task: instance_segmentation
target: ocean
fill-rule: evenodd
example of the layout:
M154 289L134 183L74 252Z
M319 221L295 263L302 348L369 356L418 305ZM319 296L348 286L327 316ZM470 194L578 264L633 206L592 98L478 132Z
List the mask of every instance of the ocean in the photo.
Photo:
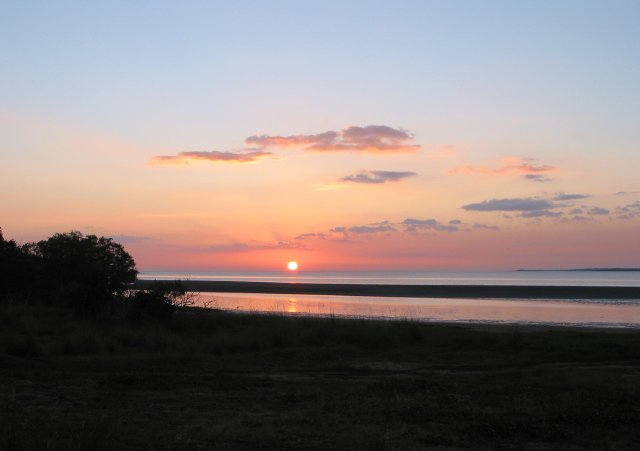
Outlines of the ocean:
M218 272L142 271L139 275L139 279L156 280L190 279L189 280L276 282L308 283L369 284L409 285L516 285L520 286L535 285L576 286L640 286L640 271L603 271L587 270L585 271L514 271L492 272L394 272L390 271L368 272L307 272L303 271L273 272Z
M459 323L568 325L572 326L640 328L640 300L592 299L587 300L579 299L448 299L357 296L224 293L200 293L196 305L240 312L250 312L359 318L398 319ZM264 282L418 285L502 285L535 286L613 286L640 287L640 271L588 271L518 271L496 272L245 272L180 272L176 271L142 272L138 278L149 280L170 280L181 279L211 281L241 281Z

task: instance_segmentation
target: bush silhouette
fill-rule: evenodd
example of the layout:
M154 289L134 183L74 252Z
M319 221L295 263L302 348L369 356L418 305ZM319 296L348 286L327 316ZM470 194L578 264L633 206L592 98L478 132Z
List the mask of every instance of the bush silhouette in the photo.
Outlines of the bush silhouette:
M167 323L176 309L194 305L196 294L187 292L181 281L156 282L146 290L131 290L131 284L136 281L137 272L134 260L121 245L109 238L92 235L85 236L79 232L58 233L45 240L19 245L13 240L5 240L0 229L0 303L12 299L49 304L61 307L70 307L79 314L93 316L119 312L126 315L137 324L148 318Z
M9 294L62 306L71 306L78 312L92 314L114 307L114 299L120 298L135 280L137 273L134 260L121 245L109 238L92 235L83 236L80 232L73 231L66 233L58 233L45 240L18 246L14 240L6 241L0 232L0 295L7 300Z
M175 311L180 308L189 307L194 305L197 294L187 292L185 286L179 279L175 281L156 281L146 290L139 290L134 293L128 298L130 303L130 318L135 324L139 324L143 318L153 318L163 322L167 322Z
M4 299L21 295L34 289L34 277L39 267L39 263L37 258L25 251L23 247L17 245L16 240L5 240L0 227L0 296Z
M59 233L47 239L34 244L27 245L28 252L40 260L41 266L39 283L53 298L54 303L67 302L77 309L89 313L94 313L106 306L117 296L122 295L130 283L135 281L137 273L134 260L121 245L108 238L92 235L84 236L79 232Z

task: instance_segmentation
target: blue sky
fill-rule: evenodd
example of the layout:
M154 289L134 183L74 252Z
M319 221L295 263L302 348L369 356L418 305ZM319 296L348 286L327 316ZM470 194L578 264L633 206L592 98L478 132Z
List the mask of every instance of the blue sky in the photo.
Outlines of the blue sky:
M259 230L244 229L245 238L218 228L218 239L201 232L200 244L224 245L253 236L286 240L298 233L307 233L313 222L290 212L306 198L281 193L289 189L302 192L302 181L324 186L363 171L414 171L418 175L374 196L380 203L367 202L369 194L342 191L340 199L320 199L309 193L307 202L318 202L337 226L349 220L346 197L358 208L352 225L394 217L397 224L408 217L455 216L465 204L500 198L549 197L558 192L584 192L612 211L635 197L619 202L608 197L616 192L640 190L637 180L640 107L640 27L640 3L633 1L545 1L285 2L66 2L6 1L0 20L0 126L0 151L10 172L2 185L6 192L20 193L31 210L6 204L7 225L31 238L82 221L107 233L150 237L146 246L182 243L182 234L109 219L155 205L162 211L182 211L187 194L201 202L224 192L248 208L267 191L283 200L269 205L289 218L289 225L264 223L227 205L211 203L210 208L229 212L222 219L230 224L254 222ZM247 137L262 134L274 136L308 135L369 124L410 131L426 156L365 157L352 153L333 158L279 152L261 169L234 169L215 163L203 168L150 169L147 164L154 156L199 151L242 151ZM506 158L532 159L557 168L561 176L543 187L498 177L471 180L449 175L461 166L498 168ZM59 211L69 208L67 217L39 228L24 225L17 216L36 218L54 206ZM213 226L207 221L187 224L187 236ZM429 158L446 148L453 148L451 159ZM514 225L523 240L531 230L525 225ZM84 201L72 200L76 192L94 193ZM140 190L137 205L123 191ZM119 175L109 180L103 173L107 169ZM24 170L38 181L26 183ZM104 213L87 214L97 204ZM53 198L42 202L43 191ZM161 183L170 179L172 191ZM157 205L158 196L169 204Z

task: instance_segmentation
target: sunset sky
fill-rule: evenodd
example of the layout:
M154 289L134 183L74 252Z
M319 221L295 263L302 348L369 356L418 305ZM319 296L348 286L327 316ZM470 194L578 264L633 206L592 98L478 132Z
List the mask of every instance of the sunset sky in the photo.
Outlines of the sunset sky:
M126 247L142 270L282 270L290 259L299 261L301 270L504 270L520 268L640 267L640 1L402 1L54 2L4 1L0 20L0 224L6 236L24 243L69 230L112 237Z

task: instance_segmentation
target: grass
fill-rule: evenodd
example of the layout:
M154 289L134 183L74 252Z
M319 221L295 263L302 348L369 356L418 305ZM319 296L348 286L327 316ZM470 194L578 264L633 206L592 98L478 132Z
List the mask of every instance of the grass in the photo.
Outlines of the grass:
M100 321L76 318L67 310L35 305L16 304L0 306L0 450L171 449L369 449L392 450L431 449L635 449L640 439L640 331L630 330L607 330L540 327L427 324L409 321L376 321L246 314L188 309L177 312L167 325L150 321L134 326L123 320Z

